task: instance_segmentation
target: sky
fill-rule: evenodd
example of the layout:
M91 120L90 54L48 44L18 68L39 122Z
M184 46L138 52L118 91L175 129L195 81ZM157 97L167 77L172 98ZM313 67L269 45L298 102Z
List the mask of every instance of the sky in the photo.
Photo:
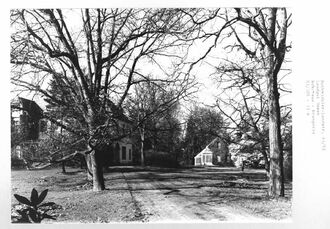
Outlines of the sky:
M194 96L194 102L189 102L184 104L183 109L191 107L191 104L208 105L215 105L216 97L219 93L221 91L214 79L214 76L212 76L215 70L214 66L215 66L220 62L222 58L226 58L234 53L227 53L223 48L228 42L232 42L232 40L228 39L223 44L217 45L208 56L207 58L196 65L194 67L192 74L196 76L196 79L199 85L199 90ZM208 39L210 40L196 42L189 50L189 59L195 60L203 55L206 51L213 43L213 39ZM80 18L80 10L76 11L68 10L66 16L66 17L70 18L70 26L72 30L75 30L81 21ZM19 96L30 99L35 100L44 110L46 104L40 96L34 93L23 92L19 94ZM280 99L285 104L291 103L291 96L285 96ZM146 71L155 72L154 65L148 70L147 64L142 66ZM284 78L283 82L290 84L290 76ZM207 29L214 30L215 23L211 23ZM17 96L17 92L10 93L12 98ZM222 25L222 22L218 22L217 26ZM288 59L290 59L290 53L287 54ZM11 89L13 89L13 85L11 85ZM46 81L45 85L48 83ZM290 36L287 38L290 39Z

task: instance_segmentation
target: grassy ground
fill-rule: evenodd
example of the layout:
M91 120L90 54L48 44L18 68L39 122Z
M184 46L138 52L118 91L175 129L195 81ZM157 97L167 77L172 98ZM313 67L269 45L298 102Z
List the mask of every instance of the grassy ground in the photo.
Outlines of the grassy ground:
M130 167L114 167L105 173L105 182L107 190L100 192L91 192L91 185L86 179L86 173L80 169L68 168L66 174L62 174L60 168L55 168L38 171L28 171L24 170L12 171L12 194L16 193L28 197L33 187L40 191L47 188L49 191L46 201L53 201L63 207L55 211L57 218L56 222L130 222L139 221L146 222L194 220L211 221L251 221L284 220L291 218L291 184L287 182L286 187L287 198L269 199L267 195L267 184L265 172L261 170L247 170L243 172L234 168L205 168L173 169ZM12 197L12 205L17 204L16 200Z

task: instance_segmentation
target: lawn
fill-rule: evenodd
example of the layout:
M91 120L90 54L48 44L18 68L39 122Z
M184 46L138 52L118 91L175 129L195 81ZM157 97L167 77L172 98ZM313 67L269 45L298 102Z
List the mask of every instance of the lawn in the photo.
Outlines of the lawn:
M291 202L292 188L291 183L286 183L286 198L273 199L267 198L267 179L264 170L252 170L248 169L243 172L235 168L221 168L217 167L205 168L173 169L149 167L144 168L130 166L128 167L114 167L105 172L105 183L107 190L100 192L91 192L91 183L87 181L85 171L77 168L68 168L66 174L62 174L60 168L53 168L39 171L13 170L11 175L12 185L12 194L16 193L25 196L29 196L32 188L36 188L39 192L47 188L49 191L46 201L52 201L61 206L53 212L57 217L56 221L49 220L44 222L153 222L172 221L250 221L289 220L291 216ZM16 199L12 196L12 206L18 203Z

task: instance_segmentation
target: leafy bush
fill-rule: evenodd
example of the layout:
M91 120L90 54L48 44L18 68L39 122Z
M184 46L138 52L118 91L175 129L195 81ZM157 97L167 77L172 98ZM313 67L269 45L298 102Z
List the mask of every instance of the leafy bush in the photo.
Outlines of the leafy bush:
M50 219L57 220L53 216L48 214L48 211L54 209L52 208L56 205L54 202L50 202L42 203L44 200L48 192L48 189L42 191L40 195L39 196L37 190L33 188L31 192L31 195L30 200L27 198L23 196L17 195L19 194L14 194L14 196L19 202L20 203L16 209L16 214L12 212L12 223L39 223L43 220L46 219Z

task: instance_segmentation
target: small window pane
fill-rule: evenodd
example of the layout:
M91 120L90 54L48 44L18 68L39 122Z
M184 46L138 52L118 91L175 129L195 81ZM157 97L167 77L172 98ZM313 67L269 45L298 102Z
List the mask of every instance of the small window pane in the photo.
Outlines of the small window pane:
M212 156L210 155L206 155L206 161L207 163L211 163L212 161Z
M201 164L201 158L199 156L197 159L196 157L196 162L197 164Z

